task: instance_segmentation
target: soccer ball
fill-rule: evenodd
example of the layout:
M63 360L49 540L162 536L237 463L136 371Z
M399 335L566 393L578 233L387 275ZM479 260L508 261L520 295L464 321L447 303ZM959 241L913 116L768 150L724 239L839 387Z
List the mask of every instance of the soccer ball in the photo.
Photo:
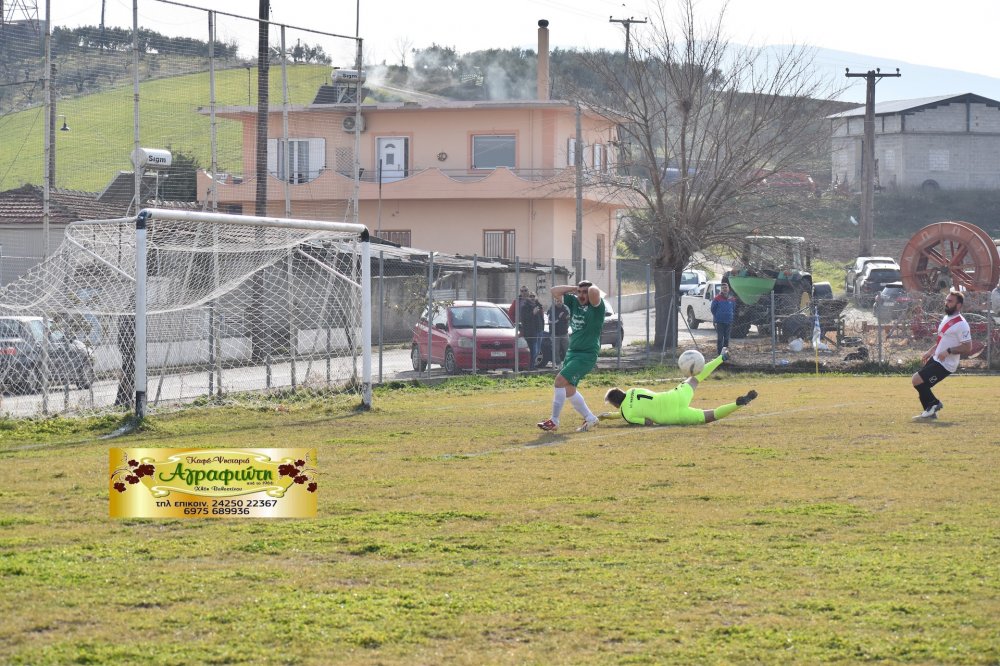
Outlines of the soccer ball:
M705 358L698 350L686 350L678 358L678 366L682 373L689 377L696 375L701 372L705 365Z

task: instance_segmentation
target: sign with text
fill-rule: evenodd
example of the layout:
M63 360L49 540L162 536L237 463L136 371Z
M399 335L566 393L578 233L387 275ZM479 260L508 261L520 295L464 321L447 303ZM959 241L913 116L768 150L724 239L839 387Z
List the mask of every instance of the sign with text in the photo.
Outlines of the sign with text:
M317 461L315 449L296 448L280 449L227 449L111 448L109 458L109 505L111 517L185 518L194 517L315 517L317 508Z

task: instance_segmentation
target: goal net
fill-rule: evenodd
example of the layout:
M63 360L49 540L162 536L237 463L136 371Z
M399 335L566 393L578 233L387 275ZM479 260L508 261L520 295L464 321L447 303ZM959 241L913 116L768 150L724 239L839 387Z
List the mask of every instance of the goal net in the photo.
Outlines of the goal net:
M193 400L275 389L322 388L356 392L370 405L370 299L367 232L357 224L158 210L145 210L136 218L78 222L69 226L60 249L17 281L0 290L0 412L13 415L116 409L152 410Z

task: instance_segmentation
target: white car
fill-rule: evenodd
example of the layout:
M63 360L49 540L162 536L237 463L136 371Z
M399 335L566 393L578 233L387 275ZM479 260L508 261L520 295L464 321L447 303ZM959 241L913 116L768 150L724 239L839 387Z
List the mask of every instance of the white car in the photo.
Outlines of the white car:
M855 294L855 284L865 271L866 267L871 264L878 264L897 265L895 259L885 256L858 256L853 265L848 264L845 279L845 294L849 296Z
M703 271L689 268L682 271L679 289L681 295L690 294L694 293L707 282L707 274Z

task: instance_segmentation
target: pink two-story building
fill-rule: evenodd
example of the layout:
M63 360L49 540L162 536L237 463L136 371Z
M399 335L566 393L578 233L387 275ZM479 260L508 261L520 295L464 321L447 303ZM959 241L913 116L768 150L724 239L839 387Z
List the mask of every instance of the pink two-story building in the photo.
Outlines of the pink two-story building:
M574 161L578 108L575 103L548 99L547 27L539 28L538 100L461 102L362 104L359 125L353 104L315 104L271 111L268 126L267 215L315 219L345 219L354 187L355 145L362 174L358 189L359 219L373 234L403 245L448 253L529 260L573 266L573 239L577 226L577 172ZM607 292L614 293L613 248L625 200L616 193L617 126L606 118L582 108L579 113L584 185L581 198L583 273ZM220 212L255 213L256 184L253 178L224 175L214 184L209 173L199 173L199 197L217 201ZM230 107L216 110L217 116L242 123L243 174L255 173L256 107Z

